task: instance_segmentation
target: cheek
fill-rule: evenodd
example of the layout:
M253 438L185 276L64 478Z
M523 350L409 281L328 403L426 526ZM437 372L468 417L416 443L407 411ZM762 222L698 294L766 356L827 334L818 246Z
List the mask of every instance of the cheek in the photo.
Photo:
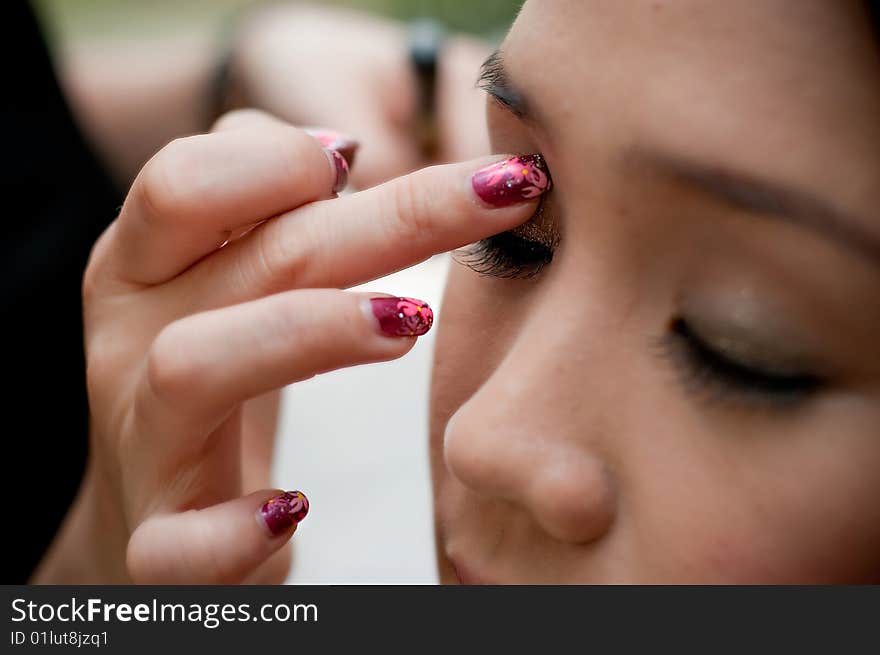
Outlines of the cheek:
M654 520L662 522L656 527L654 545L642 542L640 564L644 581L708 584L861 584L878 581L880 560L875 539L872 547L865 539L864 524L852 522L839 511L812 510L814 500L807 491L798 499L765 497L757 498L740 489L726 490L710 485L702 489L694 488L691 496L679 499L666 508L658 500L650 517L642 517L641 530L653 533L649 527ZM844 506L842 511L846 512L854 508Z
M431 458L435 497L446 510L438 513L438 539L445 535L456 548L481 553L497 547L499 561L522 580L530 564L525 554L538 550L558 580L717 583L806 583L878 580L880 569L880 449L876 445L878 417L863 407L842 403L817 406L809 416L782 424L763 414L728 411L693 401L675 380L674 372L651 352L648 339L662 309L646 301L633 303L627 287L597 284L600 275L583 275L583 263L596 258L560 258L539 286L482 278L458 265L452 267L437 332L431 404ZM600 548L558 551L560 542L573 533L555 528L570 525L581 510L580 524L587 525L599 512L593 507L555 502L556 513L540 508L545 521L529 520L530 531L542 527L542 533L515 530L528 509L538 508L533 496L518 504L518 515L471 493L446 470L443 440L449 418L482 390L482 418L469 411L470 434L457 423L460 462L471 462L473 448L486 438L488 427L503 427L507 443L513 443L518 430L528 428L552 447L551 437L564 437L603 461L615 482L616 517ZM565 484L539 496L563 499L591 497L581 487ZM584 458L565 460L584 464L576 476L563 476L564 481L592 479ZM490 478L483 470L465 470L466 483ZM563 320L549 323L535 318L561 311ZM582 307L574 309L565 297L582 299ZM655 304L663 294L649 294ZM528 386L528 395L515 391Z
M693 408L676 401L673 393L663 393L639 411L631 411L617 438L643 434L623 456L624 464L619 467L626 500L627 552L634 553L642 581L710 583L782 583L809 584L877 581L880 569L880 478L873 473L880 464L868 427L843 417L856 414L856 407L818 407L811 417L768 428L766 416L746 427L744 418L721 420L719 409Z

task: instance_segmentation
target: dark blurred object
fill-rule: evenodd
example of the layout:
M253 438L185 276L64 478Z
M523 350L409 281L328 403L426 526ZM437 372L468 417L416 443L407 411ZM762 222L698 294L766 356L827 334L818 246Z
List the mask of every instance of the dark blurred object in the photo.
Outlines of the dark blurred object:
M418 103L416 115L416 139L424 159L431 160L435 158L438 148L439 133L437 123L437 76L438 62L446 36L445 28L438 22L427 18L413 22L410 26L410 57L415 73L417 85Z
M92 244L113 218L122 197L81 136L62 95L39 27L26 1L16 0L4 4L2 26L2 53L6 65L1 119L6 131L2 173L2 196L7 210L6 257L2 262L3 297L7 298L3 331L6 384L3 434L5 547L1 583L24 583L49 545L77 490L83 472L87 451L88 417L82 332L81 279Z

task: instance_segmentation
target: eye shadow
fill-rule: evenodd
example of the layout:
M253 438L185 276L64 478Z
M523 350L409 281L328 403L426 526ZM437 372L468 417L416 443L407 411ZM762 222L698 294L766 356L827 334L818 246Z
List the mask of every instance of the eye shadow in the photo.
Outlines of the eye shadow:
M535 213L527 222L517 227L509 232L524 239L538 243L553 251L557 246L559 241L559 231L554 220L551 217L552 212L547 209L548 201L542 201Z

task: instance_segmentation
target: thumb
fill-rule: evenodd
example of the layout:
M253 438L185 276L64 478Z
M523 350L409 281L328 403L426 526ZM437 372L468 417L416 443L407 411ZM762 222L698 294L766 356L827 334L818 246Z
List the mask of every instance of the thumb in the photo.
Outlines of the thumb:
M309 504L304 494L298 491L265 490L203 509L171 514L153 515L143 522L130 537L127 552L127 568L134 582L140 584L238 584L290 540L299 522L308 514Z

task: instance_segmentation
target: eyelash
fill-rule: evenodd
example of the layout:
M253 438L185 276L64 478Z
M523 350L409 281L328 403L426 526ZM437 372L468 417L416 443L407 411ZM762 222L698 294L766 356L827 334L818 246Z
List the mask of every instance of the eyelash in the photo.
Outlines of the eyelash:
M791 373L763 369L753 364L735 360L714 348L694 331L684 319L675 319L668 332L658 342L661 354L676 366L687 389L711 402L721 401L730 398L751 404L783 409L804 402L821 388L823 381L817 376L807 373ZM522 237L511 232L505 232L480 241L469 250L455 255L456 260L482 275L511 279L530 279L538 275L552 260L557 243L549 245ZM505 87L500 59L497 52L485 62L476 86L488 94L493 100L518 116L514 104L497 90Z
M509 279L530 279L539 275L546 266L551 263L555 246L549 246L543 243L521 237L511 232L504 232L480 241L467 250L455 253L455 260L481 275Z
M509 231L494 235L475 244L466 250L454 253L454 259L481 275L509 279L530 279L536 277L551 262L557 245L556 240L549 244L539 241L526 238ZM505 97L499 90L507 87L500 52L494 52L482 65L476 87L487 93L490 98L518 116L520 115L509 98ZM545 208L543 200L530 220L538 219Z
M468 249L454 253L454 259L479 274L485 276L507 279L531 279L536 277L551 263L558 244L558 236L553 236L547 240L530 239L513 231L508 231L491 236L476 243ZM545 212L547 208L543 197L537 208L527 223L546 223Z
M807 400L821 388L822 380L817 376L807 373L792 373L763 369L753 364L735 360L714 348L697 334L683 318L674 320L669 331L659 340L660 352L680 370L683 383L687 389L713 402L731 398L753 404L760 404L776 408L790 407Z
M696 333L684 319L679 318L673 321L668 332L658 342L660 354L670 361L679 371L685 388L711 402L733 399L776 408L790 407L806 400L821 388L822 380L817 376L807 373L791 373L771 370L733 359L715 348ZM555 245L551 247L539 242L526 239L510 232L505 232L481 241L470 250L455 256L457 260L481 275L510 279L529 279L538 275L552 260Z
M518 103L514 102L512 98L507 97L501 90L508 88L505 72L502 63L500 53L495 52L483 63L479 77L476 83L476 87L487 93L492 99L505 107L520 118L522 115L517 108Z

